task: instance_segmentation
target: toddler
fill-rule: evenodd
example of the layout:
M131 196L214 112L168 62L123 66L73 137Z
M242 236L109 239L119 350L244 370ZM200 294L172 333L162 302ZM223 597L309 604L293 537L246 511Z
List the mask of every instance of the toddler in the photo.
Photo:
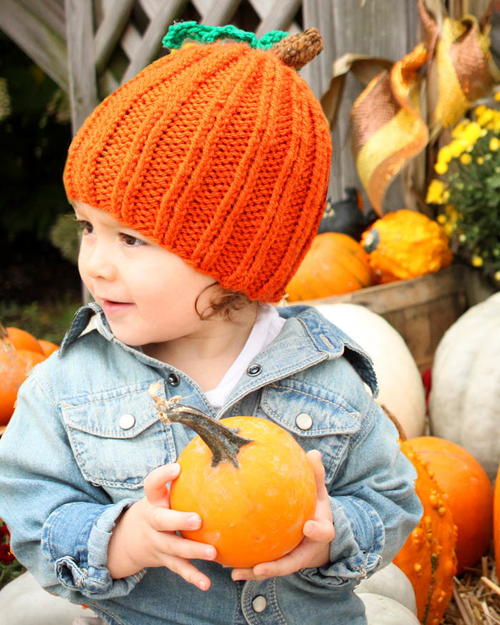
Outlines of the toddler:
M361 579L393 560L422 512L413 487L415 471L399 450L396 429L373 400L377 382L369 359L351 339L308 306L275 307L317 232L325 203L331 155L329 128L319 104L297 70L318 53L322 42L316 30L285 38L286 33L272 32L261 39L232 27L212 28L186 22L174 25L164 39L170 51L104 100L89 117L71 143L64 173L65 188L82 230L79 271L94 301L79 310L57 353L36 368L20 389L16 411L0 444L0 515L10 527L14 553L47 591L88 606L105 622L114 625L365 624L363 604L352 591ZM163 398L176 397L215 418L251 414L271 420L288 430L307 452L317 480L316 515L304 524L302 543L283 557L245 570L219 566L215 547L183 538L180 531L201 526L199 515L169 509L168 486L180 473L176 458L193 434L181 425L161 423L147 389L158 380Z

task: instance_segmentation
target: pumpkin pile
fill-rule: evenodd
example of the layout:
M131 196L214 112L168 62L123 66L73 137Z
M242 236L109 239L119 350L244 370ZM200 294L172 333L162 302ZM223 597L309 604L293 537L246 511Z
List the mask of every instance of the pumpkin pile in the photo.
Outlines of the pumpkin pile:
M295 274L287 286L286 293L289 302L320 299L351 292L373 285L418 277L438 271L451 263L452 255L446 234L438 223L419 212L403 209L389 213L376 220L363 215L352 194L348 198L328 206L313 243Z
M18 390L21 385L33 367L59 348L56 344L43 339L39 340L26 331L15 327L4 327L0 325L0 426L6 426L14 411Z

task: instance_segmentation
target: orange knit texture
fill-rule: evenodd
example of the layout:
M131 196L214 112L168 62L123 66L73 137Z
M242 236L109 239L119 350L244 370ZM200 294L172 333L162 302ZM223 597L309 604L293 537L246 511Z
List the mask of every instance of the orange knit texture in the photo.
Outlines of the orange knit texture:
M213 43L187 46L158 59L108 97L92 113L75 136L70 147L64 173L64 183L69 201L79 200L104 211L217 280L225 288L246 293L252 300L277 302L316 234L324 208L330 167L331 145L329 128L318 101L300 75L267 50L253 49L242 43Z

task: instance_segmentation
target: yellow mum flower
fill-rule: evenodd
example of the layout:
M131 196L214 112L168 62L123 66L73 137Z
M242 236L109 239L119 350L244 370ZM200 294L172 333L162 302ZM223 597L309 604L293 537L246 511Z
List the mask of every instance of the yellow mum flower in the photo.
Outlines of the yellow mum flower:
M443 197L446 189L446 185L441 181L436 179L432 180L428 188L426 199L426 202L434 204L444 204Z
M472 159L471 155L467 153L463 153L460 158L460 162L465 165L471 163Z
M448 166L446 163L442 162L437 162L434 166L434 170L440 175L445 174L448 170Z
M497 137L493 137L490 141L489 144L489 148L491 151L495 151L499 150L500 146L500 141Z
M446 145L440 149L438 155L438 161L445 162L443 163L448 163L452 160L453 156L452 150L451 150L449 145Z
M481 126L486 126L494 117L494 111L485 107L485 109L477 118L477 123Z
M477 156L476 162L480 165L484 164L484 157L480 156L478 158Z
M441 214L437 216L437 221L442 225L446 224L447 222L446 216L443 214Z
M471 259L471 264L475 267L481 267L483 264L484 263L483 258L477 255L474 255Z
M476 122L471 122L463 132L463 139L470 145L475 144L478 139L482 136L483 128Z
M497 91L494 95L494 99L497 101L500 101L500 91Z
M459 138L457 138L452 141L448 146L452 156L456 158L460 156L467 148L468 147L466 142Z
M498 282L500 282L500 271L496 271L494 275L494 279Z
M462 120L455 126L451 133L453 138L460 138L467 126L468 126L469 122L468 120Z

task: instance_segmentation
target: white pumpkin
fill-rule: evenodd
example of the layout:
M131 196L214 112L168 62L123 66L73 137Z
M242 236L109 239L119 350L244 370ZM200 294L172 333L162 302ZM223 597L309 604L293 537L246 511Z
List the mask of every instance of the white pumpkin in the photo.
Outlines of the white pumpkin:
M0 592L0 608L1 622L7 625L72 625L78 617L95 617L94 612L87 608L73 604L44 590L29 572L25 572L2 588Z
M397 601L389 597L371 593L359 593L358 596L363 601L366 612L366 617L368 625L420 625L420 622L415 614Z
M365 594L369 593L373 594L382 595L390 598L402 605L416 615L417 609L415 594L413 587L410 581L403 571L392 562L389 565L377 571L370 577L362 581L356 588L355 592L358 594Z
M429 407L431 433L461 445L474 456L493 480L500 460L500 292L467 310L447 331L437 346L432 371L432 384Z
M380 315L360 305L344 303L316 305L316 309L331 322L336 325L364 349L373 362L379 385L378 403L387 407L394 415L402 426L406 436L410 438L424 434L426 408L424 387L420 373L413 357L401 335Z

